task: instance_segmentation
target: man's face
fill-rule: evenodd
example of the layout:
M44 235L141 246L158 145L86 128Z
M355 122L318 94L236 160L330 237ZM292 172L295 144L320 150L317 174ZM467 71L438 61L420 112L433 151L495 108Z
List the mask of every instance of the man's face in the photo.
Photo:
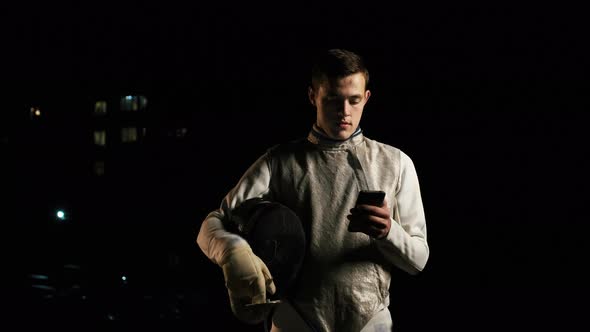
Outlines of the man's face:
M363 73L356 73L340 79L334 79L325 81L316 90L309 88L309 97L312 104L316 107L317 115L316 125L330 138L337 140L343 140L347 139L352 135L359 125L362 115L364 107L370 96L370 91L366 89L365 79Z

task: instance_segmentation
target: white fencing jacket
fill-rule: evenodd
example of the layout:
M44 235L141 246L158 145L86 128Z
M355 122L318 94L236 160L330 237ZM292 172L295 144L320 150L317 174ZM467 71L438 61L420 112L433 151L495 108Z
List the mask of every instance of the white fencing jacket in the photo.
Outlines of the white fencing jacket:
M306 233L308 248L293 295L277 307L273 316L273 331L375 331L391 329L391 316L388 310L391 270L394 266L414 275L424 268L429 256L425 218L417 175L412 160L397 148L366 138L359 129L346 141L335 141L321 135L314 126L307 138L272 147L251 166L224 199L219 209L210 213L203 222L196 242L208 258L217 263L228 249L245 240L225 230L224 225L235 207L247 199L259 197L280 202L293 210L301 219ZM392 222L391 230L386 238L377 240L362 233L348 231L348 215L361 189L382 190L386 192L386 201L391 210Z

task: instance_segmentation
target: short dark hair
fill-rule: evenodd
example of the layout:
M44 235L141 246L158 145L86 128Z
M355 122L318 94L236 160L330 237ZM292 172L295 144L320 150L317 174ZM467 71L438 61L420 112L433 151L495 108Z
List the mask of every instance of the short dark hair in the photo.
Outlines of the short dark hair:
M332 79L337 79L361 72L365 78L365 89L368 85L369 81L369 73L361 56L350 51L342 49L331 49L327 51L319 54L315 60L312 69L311 82L313 90L317 90L320 85L327 80Z

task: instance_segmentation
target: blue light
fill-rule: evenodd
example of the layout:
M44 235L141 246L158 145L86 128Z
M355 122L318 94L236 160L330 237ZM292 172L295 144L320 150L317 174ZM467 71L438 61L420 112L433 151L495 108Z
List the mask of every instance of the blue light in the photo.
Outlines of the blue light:
M56 214L56 215L59 220L65 220L65 212L62 210L58 210Z
M127 277L123 275L121 278L124 282L125 281L127 280Z

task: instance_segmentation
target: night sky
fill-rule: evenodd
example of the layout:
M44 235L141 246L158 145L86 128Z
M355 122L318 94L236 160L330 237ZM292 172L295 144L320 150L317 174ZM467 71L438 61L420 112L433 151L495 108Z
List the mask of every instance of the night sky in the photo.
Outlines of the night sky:
M5 202L6 269L15 272L15 282L4 284L8 307L16 309L18 320L68 328L85 324L133 330L136 326L198 331L205 324L262 331L262 326L242 327L231 315L220 269L208 261L194 242L200 223L266 148L306 135L316 117L306 97L311 57L317 49L348 48L364 56L370 71L372 95L361 123L365 136L400 148L412 158L418 173L427 220L431 256L424 273L414 277L395 271L391 289L392 313L397 331L431 331L433 327L464 331L511 330L569 330L582 320L583 311L574 304L589 292L584 264L588 250L586 213L588 154L587 144L588 68L587 24L580 8L550 7L392 5L388 8L361 3L352 7L315 4L311 5L147 4L136 0L125 5L32 3L0 6L3 98L0 115L0 142ZM105 176L97 180L91 166L97 155L91 135L98 122L92 115L95 100L114 100L127 95L145 95L149 103L141 123L149 131L146 139L136 144L107 146ZM31 289L31 274L48 275L58 291L80 283L73 295L63 294L47 299ZM62 206L72 217L65 223L56 222L53 213ZM29 113L32 106L42 109L43 119L31 120ZM188 129L182 138L169 134L180 128ZM66 264L80 267L69 278ZM120 126L120 119L110 118L109 126Z

